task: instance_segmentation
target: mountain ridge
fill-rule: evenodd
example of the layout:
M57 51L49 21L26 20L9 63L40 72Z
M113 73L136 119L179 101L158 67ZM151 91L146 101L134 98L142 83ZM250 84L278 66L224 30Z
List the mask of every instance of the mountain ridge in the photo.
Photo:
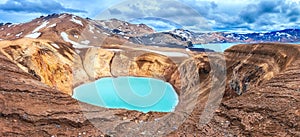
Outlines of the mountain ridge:
M192 47L193 44L224 43L248 43L271 42L278 42L285 43L300 42L300 29L288 29L268 32L258 33L258 32L242 34L238 33L224 32L217 32L197 33L187 30L180 29L176 29L171 31L163 32L156 32L151 28L144 24L133 24L123 21L117 19L103 20L94 20L87 18L83 18L69 14L64 13L60 14L53 14L46 16L42 16L31 21L26 23L16 24L2 24L0 30L0 34L1 40L11 40L21 38L27 35L24 34L30 35L26 37L38 38L39 37L49 39L49 37L42 35L59 35L54 39L62 39L58 37L61 34L43 34L48 33L47 31L31 35L30 32L34 28L38 27L38 25L44 25L50 28L54 28L53 31L60 32L64 31L64 28L70 28L79 27L71 32L73 36L77 34L75 37L86 34L86 38L88 37L101 38L109 36L114 36L134 44L151 45L155 45L159 46L181 48L188 47ZM26 29L20 29L24 24L31 27ZM105 34L106 35L93 36L98 32ZM69 25L56 26L57 24L61 24L63 22ZM96 29L97 32L90 31ZM50 24L41 24L41 22ZM41 27L40 29L46 29ZM94 44L100 44L99 42ZM84 33L80 31L85 31Z

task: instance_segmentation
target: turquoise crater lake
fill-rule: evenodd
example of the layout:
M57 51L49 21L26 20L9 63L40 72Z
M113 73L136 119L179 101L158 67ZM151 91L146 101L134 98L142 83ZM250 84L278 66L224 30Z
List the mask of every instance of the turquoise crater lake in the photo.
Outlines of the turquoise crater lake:
M72 97L82 102L98 106L107 108L120 109L134 110L139 111L145 113L152 111L153 112L173 112L175 108L178 103L178 96L171 84L168 83L161 80L151 78L139 77L120 77L114 78L110 77L108 78L102 78L98 80L91 83L84 84L75 88Z

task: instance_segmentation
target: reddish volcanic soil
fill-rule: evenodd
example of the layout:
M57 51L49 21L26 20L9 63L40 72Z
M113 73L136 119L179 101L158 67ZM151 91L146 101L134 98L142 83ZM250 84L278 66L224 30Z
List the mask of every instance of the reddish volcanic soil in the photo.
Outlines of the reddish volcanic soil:
M300 61L299 46L275 44L260 44L258 45L242 45L236 46L226 51L225 55L227 63L227 85L225 97L221 103L219 108L215 110L215 114L210 122L204 125L198 123L203 107L207 98L207 94L202 94L198 98L198 102L195 109L185 122L175 131L168 136L275 136L300 136L300 88L299 84L300 78ZM92 109L87 109L85 113L98 113L101 111L94 111L101 108L93 108L92 106L80 103L73 99L68 95L58 91L40 82L38 78L29 73L23 71L1 53L0 56L1 71L0 84L0 100L1 104L0 111L0 136L76 136L80 135L85 136L98 136L102 134L100 129L95 128L83 114L82 105ZM238 71L241 80L251 72L250 85L241 96L235 95L235 90L231 89L229 85L233 78L236 81L230 68L241 67ZM134 112L125 111L125 113L121 111L118 115L134 119L153 120L152 115L154 116L158 114L151 113L146 115ZM257 72L251 67L260 66L262 70ZM260 64L265 64L266 69ZM91 110L95 110L92 112L87 112ZM271 76L269 72L273 72ZM241 61L244 64L240 65Z

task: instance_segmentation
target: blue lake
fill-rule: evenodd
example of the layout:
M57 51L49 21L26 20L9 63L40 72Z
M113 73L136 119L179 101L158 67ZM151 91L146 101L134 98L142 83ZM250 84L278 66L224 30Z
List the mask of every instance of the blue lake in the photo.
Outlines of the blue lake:
M300 42L296 42L294 43L290 43L293 44L300 44Z
M158 79L139 77L118 77L116 78L102 78L94 82L85 84L75 88L72 97L82 102L102 107L109 108L121 109L134 110L146 113L151 111L156 112L173 112L175 108L178 103L178 96L171 84Z
M202 48L209 49L213 50L217 52L223 52L227 49L235 45L242 44L248 44L246 43L216 43L212 44L194 44L194 47L197 48ZM300 44L300 42L296 42L294 43L287 43L290 44Z
M240 43L216 43L212 44L194 44L194 47L197 48L202 48L214 50L216 52L223 52L227 49L235 45L242 44Z

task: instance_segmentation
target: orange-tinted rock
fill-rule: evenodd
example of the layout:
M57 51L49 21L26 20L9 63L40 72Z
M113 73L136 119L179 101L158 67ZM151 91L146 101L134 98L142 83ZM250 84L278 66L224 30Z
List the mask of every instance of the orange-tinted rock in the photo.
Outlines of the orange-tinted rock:
M136 57L135 57L130 67L129 75L145 77L151 77L161 79L167 81L169 81L172 75L177 69L177 65L169 58L165 56L153 53L146 53Z
M89 48L85 54L84 59L83 65L84 63L84 67L88 75L93 79L98 79L104 77L111 77L111 63L115 53L104 49L98 48Z
M278 44L266 43L264 44L255 44L241 45L235 46L227 50L226 50L225 54L227 58L227 70L229 78L229 89L237 93L241 94L252 87L256 87L257 86L262 85L263 81L270 80L280 72L286 69L287 66L291 65L291 64L299 54L299 51L296 46L285 44Z
M14 41L4 41L0 42L0 49L2 53L13 61L21 68L25 71L39 79L44 83L63 92L71 95L72 93L73 75L72 71L73 63L74 59L72 50L65 50L57 49L52 46L50 41L43 40L21 39Z

